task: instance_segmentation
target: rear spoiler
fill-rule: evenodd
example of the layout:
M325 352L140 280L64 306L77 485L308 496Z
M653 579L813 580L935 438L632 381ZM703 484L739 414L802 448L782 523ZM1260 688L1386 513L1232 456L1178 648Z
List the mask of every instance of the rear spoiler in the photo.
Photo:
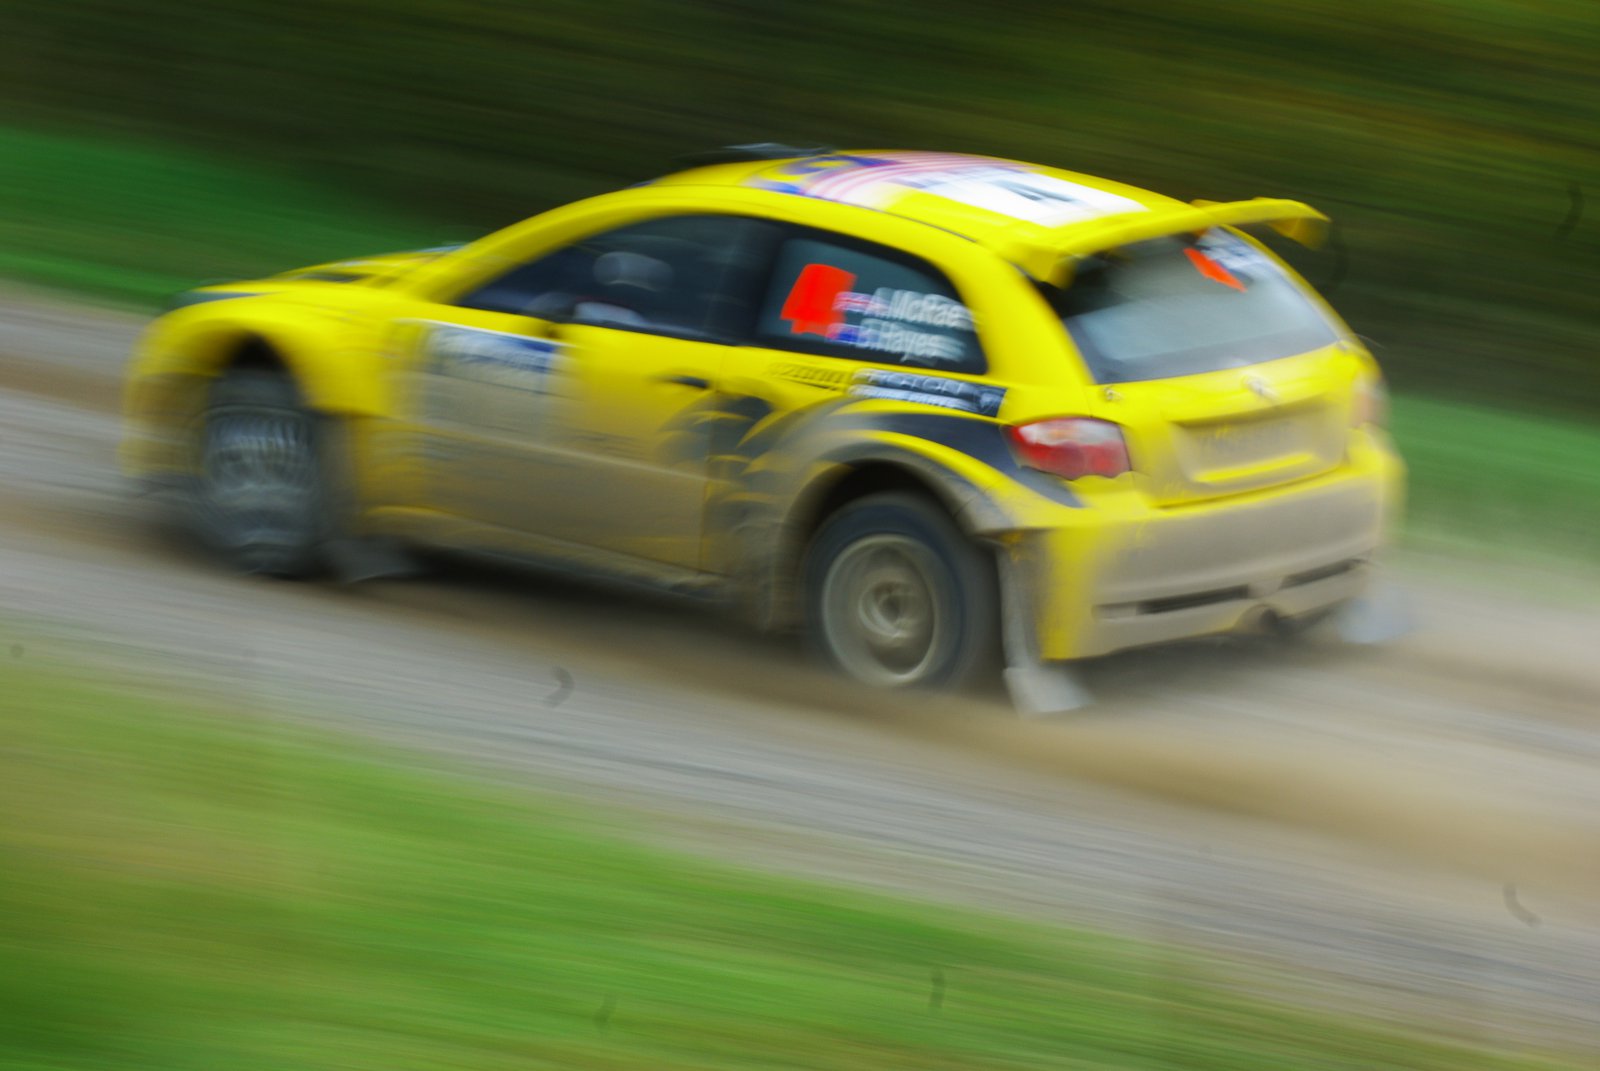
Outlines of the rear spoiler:
M1031 251L1018 260L1019 266L1038 279L1061 286L1069 285L1078 259L1113 248L1171 235L1201 231L1216 226L1243 226L1265 224L1294 241L1315 248L1325 239L1330 221L1327 216L1302 203L1286 199L1260 198L1237 202L1196 201L1189 205L1113 214L1062 228L1059 240Z

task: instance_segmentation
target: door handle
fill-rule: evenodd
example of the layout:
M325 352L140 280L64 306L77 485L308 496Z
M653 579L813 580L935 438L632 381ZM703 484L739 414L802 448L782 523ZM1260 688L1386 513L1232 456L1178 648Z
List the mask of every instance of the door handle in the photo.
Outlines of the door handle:
M709 379L703 377L685 374L679 374L660 377L663 382L704 390L708 390L712 387Z

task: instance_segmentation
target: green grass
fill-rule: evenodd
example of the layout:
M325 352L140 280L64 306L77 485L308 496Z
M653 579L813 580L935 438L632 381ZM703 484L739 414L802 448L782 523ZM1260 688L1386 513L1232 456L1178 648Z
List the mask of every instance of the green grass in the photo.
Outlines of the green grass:
M1405 541L1415 547L1493 557L1600 563L1600 429L1574 420L1458 402L1411 396L1395 400L1392 424L1395 437L1409 467L1410 482Z
M421 246L466 235L458 228L416 218L291 177L159 144L0 127L0 274L150 308L169 294L207 280L250 277L331 258ZM1407 540L1417 547L1594 561L1600 542L1600 432L1572 417L1530 415L1409 395L1395 402L1394 433L1413 471Z
M1219 1069L1530 1068L1560 1065L1497 1056L1225 994L1218 971L1170 949L919 905L728 869L634 845L596 817L442 775L415 772L400 757L273 725L249 711L210 712L122 696L37 673L8 673L0 712L0 1068L33 1071L101 1068L218 1071L314 1068L433 1069L627 1068L702 1069L1214 1068ZM929 1007L933 968L946 980L942 1006Z
M172 294L206 281L249 278L327 259L423 247L464 236L450 227L382 210L361 199L258 167L250 169L194 152L133 140L98 139L0 126L0 275L83 292L139 307L152 308Z

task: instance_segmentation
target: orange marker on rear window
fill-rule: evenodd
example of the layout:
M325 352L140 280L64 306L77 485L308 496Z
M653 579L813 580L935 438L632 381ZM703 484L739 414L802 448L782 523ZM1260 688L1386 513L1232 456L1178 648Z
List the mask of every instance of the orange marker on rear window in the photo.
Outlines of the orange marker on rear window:
M1242 292L1246 290L1245 285L1237 278L1214 260L1197 249L1190 248L1185 250L1185 254L1201 275L1210 280L1225 285Z

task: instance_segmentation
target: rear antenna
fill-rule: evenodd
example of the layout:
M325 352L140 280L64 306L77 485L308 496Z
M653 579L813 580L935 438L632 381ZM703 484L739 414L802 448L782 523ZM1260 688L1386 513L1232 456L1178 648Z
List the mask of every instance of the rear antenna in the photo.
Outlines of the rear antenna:
M675 158L676 162L688 168L723 163L784 159L798 157L811 157L829 154L837 150L826 146L799 147L773 142L761 142L727 146L721 148L682 155Z

